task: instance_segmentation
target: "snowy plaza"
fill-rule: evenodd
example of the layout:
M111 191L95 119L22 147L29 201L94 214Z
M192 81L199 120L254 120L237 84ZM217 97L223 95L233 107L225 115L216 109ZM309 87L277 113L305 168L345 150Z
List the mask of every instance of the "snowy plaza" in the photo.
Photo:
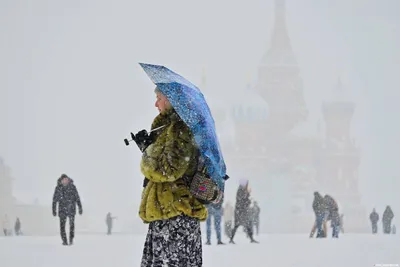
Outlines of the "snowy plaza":
M263 235L259 237L261 244L250 244L244 235L239 235L235 245L215 246L203 246L204 267L224 266L235 267L257 266L302 267L353 267L376 266L399 266L400 262L400 236L392 235L378 235L374 236L366 234L343 234L340 239L309 239L307 235ZM111 236L93 235L82 235L78 233L75 245L70 247L61 246L59 236L43 237L0 237L0 267L15 267L19 266L30 267L86 267L90 266L103 267L115 266L122 267L139 266L145 236L137 235L115 235Z

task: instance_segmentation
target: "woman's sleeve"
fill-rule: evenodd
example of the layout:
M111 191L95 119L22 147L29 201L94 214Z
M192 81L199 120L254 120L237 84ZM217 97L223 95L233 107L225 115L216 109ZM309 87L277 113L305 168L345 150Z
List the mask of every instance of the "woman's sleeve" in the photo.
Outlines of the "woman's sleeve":
M194 160L196 148L190 130L182 121L172 124L167 130L167 135L162 135L152 144L147 148L142 157L141 170L145 177L149 179L150 181L158 183L165 182L173 182L182 177L186 172L192 161Z

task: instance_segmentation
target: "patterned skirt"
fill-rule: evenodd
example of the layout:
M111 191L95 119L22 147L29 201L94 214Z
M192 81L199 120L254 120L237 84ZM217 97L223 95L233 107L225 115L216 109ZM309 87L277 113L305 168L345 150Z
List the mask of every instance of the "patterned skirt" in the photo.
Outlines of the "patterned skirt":
M146 239L142 258L141 267L202 267L202 245L200 223L198 219L197 219L182 215L166 220L162 220L151 222L149 225L148 233Z

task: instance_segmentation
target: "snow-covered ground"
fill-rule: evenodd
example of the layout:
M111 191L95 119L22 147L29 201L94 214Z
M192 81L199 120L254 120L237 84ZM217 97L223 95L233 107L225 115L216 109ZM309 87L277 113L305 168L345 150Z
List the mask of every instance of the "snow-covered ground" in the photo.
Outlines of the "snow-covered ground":
M216 246L204 246L204 267L236 267L263 266L330 267L341 267L345 266L358 267L366 267L378 264L400 264L400 236L366 235L349 235L341 235L339 240L327 239L310 239L305 235L263 235L258 238L262 244L251 244L242 236L237 236L236 245ZM0 237L0 267L7 267L122 267L128 267L139 266L144 238L144 236L136 235L116 235L112 236L92 235L78 235L74 246L68 247L62 247L59 236L45 237Z

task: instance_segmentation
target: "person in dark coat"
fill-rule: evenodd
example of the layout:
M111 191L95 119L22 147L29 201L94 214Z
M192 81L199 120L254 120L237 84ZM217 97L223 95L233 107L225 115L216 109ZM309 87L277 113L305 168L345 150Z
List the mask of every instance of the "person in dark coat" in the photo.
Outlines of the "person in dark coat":
M325 195L324 200L325 205L327 212L328 215L326 220L331 222L332 232L332 236L333 238L337 238L339 237L340 225L340 218L338 205L336 201L329 195Z
M21 223L19 218L17 218L14 226L15 235L21 235Z
M382 217L383 229L384 234L390 234L391 232L391 224L393 217L394 219L394 214L390 206L387 206L384 212Z
M58 214L60 221L60 234L62 239L63 245L68 245L67 237L65 229L67 218L69 219L70 229L69 241L69 245L72 245L75 234L75 224L76 206L78 205L80 216L83 213L81 201L79 196L78 191L72 179L67 176L66 174L62 174L57 183L53 197L53 201L52 206L53 216L57 216L57 203L58 205Z
M253 206L251 210L252 223L255 228L256 232L256 235L260 234L259 233L260 215L260 208L257 201L254 201Z
M377 226L379 219L379 215L376 211L375 208L374 208L369 217L372 225L372 233L375 234L377 233L378 229L378 224Z
M107 235L111 235L112 233L113 224L113 220L117 218L115 217L113 217L110 212L108 213L107 214L106 219L107 231Z
M313 210L315 214L315 221L312 228L310 235L310 239L314 236L316 229L317 231L317 238L322 238L326 237L326 233L327 231L325 218L326 220L326 209L324 201L324 199L320 193L316 191L315 193L314 191L314 199L312 205Z
M234 219L234 226L231 237L230 242L234 244L234 237L237 230L239 226L243 226L246 230L246 233L250 239L251 243L258 243L253 237L252 223L250 211L250 206L251 202L250 198L250 194L248 186L248 180L242 180L239 187L237 191L236 200L235 212Z

